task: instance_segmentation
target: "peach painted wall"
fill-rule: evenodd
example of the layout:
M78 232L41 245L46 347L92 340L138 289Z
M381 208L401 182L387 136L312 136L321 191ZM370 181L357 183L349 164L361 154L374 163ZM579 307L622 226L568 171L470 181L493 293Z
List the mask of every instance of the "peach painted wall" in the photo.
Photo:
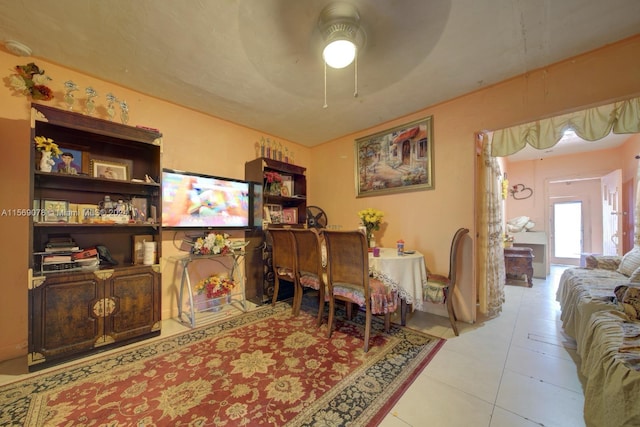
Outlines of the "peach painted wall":
M330 224L352 229L358 225L357 211L368 206L385 211L385 225L376 240L386 246L393 245L397 239L404 238L406 248L414 248L423 253L429 270L437 272L447 273L450 241L456 229L463 226L470 228L474 245L476 237L474 133L483 130L494 130L638 95L640 91L640 35L611 46L546 67L443 103L427 107L413 114L325 143L313 149L311 163L314 176L310 183L314 203L324 208L327 212ZM416 119L433 115L435 190L362 198L356 198L355 177L354 140ZM456 306L459 319L473 322L476 318L476 305L475 278L473 249L466 249L467 258L463 269ZM446 313L441 306L432 306L428 310L440 314ZM366 93L360 93L359 102L367 102Z
M549 207L554 197L580 197L587 203L590 217L591 228L585 230L584 252L602 253L602 202L599 178L617 169L622 170L623 182L635 178L639 162L634 156L640 152L640 135L631 135L620 147L573 155L552 157L527 161L507 162L506 167L510 185L521 183L533 189L533 197L523 200L515 200L509 195L506 205L506 219L527 215L536 225L534 231L545 231L549 237L550 212ZM570 183L549 184L550 181L565 180L583 180L587 178L594 178L593 180L577 181Z
M424 253L428 267L434 271L447 273L450 238L459 226L471 228L471 238L465 243L464 256L467 261L461 276L462 289L459 295L458 314L462 320L471 321L476 318L473 243L475 239L474 172L474 132L501 128L610 101L640 94L640 35L594 52L545 68L425 109L412 114L309 149L288 141L282 141L296 152L296 163L308 168L308 202L327 210L330 223L353 229L358 225L357 210L370 206L384 210L386 225L377 240L384 245L393 245L398 238L403 237L407 245ZM164 135L163 165L238 178L243 176L244 162L254 158L253 144L262 133L186 109L35 58L19 58L0 51L0 69L6 70L33 60L54 79L52 84L59 102L64 81L71 79L82 88L91 85L103 96L110 91L127 101L130 107L130 123L159 128ZM359 199L355 198L354 139L429 115L434 115L435 190ZM28 222L23 218L0 218L0 231L4 239L0 251L3 262L3 297L0 303L0 360L25 355L27 347L27 250ZM0 96L0 141L10 158L0 170L0 207L28 207L28 125L29 111L27 98L11 95L5 86ZM166 261L173 253L173 233L163 235L163 318L173 317L175 310L175 293L172 282L172 268ZM358 102L367 102L366 92L362 92ZM444 315L442 307L436 306L432 310Z
M64 81L71 79L82 89L75 94L78 99L84 99L84 88L91 85L99 94L97 115L106 118L104 95L109 92L129 103L130 125L141 125L159 129L163 134L163 166L240 179L244 178L244 163L255 158L254 143L262 137L275 137L133 91L115 85L36 58L22 58L0 51L0 69L7 70L2 77L7 77L15 66L34 62L52 78L49 87L53 89L55 98L45 104L64 109L63 99ZM3 296L0 300L0 361L26 354L28 338L27 298L28 244L28 220L23 217L0 216L0 232L3 237L0 247L0 257L3 261L2 288ZM0 139L6 159L0 171L0 215L4 209L29 207L29 151L31 147L29 139L30 100L21 95L15 95L7 88L6 81L0 92ZM181 235L166 231L162 235L162 255L161 265L163 276L162 319L177 316L176 289L173 281L176 267L170 256L180 254L174 245L174 237L181 240ZM311 150L293 142L274 138L296 152L296 163L308 168Z

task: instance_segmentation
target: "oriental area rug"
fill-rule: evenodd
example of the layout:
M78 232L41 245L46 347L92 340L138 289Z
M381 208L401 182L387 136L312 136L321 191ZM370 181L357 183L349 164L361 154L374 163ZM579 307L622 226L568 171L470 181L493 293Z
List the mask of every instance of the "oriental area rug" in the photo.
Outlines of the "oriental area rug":
M384 333L383 322L374 317L369 352L363 353L364 314L360 313L348 322L339 312L332 339L326 338L326 323L318 329L312 309L303 310L298 317L291 316L291 305L280 301L275 307L267 306L183 333L32 377L0 387L0 425L23 426L205 426L377 426L403 393L441 347L444 340L393 324L389 333Z

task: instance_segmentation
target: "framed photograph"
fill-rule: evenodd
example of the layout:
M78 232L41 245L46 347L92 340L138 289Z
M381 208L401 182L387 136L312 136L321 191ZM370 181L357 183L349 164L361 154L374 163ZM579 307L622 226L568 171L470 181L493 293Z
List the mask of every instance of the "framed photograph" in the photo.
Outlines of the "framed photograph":
M129 180L129 168L127 164L123 162L121 163L112 161L96 159L91 159L91 176L99 178L117 180Z
M292 197L293 195L293 183L292 178L291 176L283 175L282 178L281 192L281 196L288 197Z
M55 160L55 164L53 167L53 172L76 175L79 174L88 174L88 153L79 150L61 146L60 149L63 153Z
M433 189L433 118L430 116L425 118L372 135L357 139L355 143L356 175L356 187L357 197L363 197L410 191Z
M268 211L269 216L272 224L282 224L283 222L283 212L282 207L281 205L273 204L267 204L265 206Z
M53 200L42 200L41 205L43 222L67 223L69 220L69 204L67 201Z
M283 223L286 224L297 224L298 222L297 213L298 213L296 208L284 208L282 212Z

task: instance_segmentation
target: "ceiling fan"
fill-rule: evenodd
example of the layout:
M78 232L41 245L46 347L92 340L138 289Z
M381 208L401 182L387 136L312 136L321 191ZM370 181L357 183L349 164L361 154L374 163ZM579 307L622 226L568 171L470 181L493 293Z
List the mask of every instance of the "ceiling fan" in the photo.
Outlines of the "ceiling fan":
M358 77L361 96L380 91L396 83L428 57L428 53L435 47L446 25L451 7L451 0L435 2L418 2L411 0L398 0L391 9L384 1L360 0L313 0L302 2L293 2L289 0L263 0L259 2L240 2L238 21L242 23L239 29L240 40L248 60L266 80L285 91L304 98L318 98L322 97L323 53L326 43L321 24L324 11L331 10L339 14L343 10L356 9L359 17L358 24L362 33L366 35L366 42L358 48ZM330 69L329 73L331 98L337 101L353 99L353 64L341 69ZM306 75L309 79L291 79L292 75ZM259 37L267 33L270 37ZM413 10L410 15L405 10Z

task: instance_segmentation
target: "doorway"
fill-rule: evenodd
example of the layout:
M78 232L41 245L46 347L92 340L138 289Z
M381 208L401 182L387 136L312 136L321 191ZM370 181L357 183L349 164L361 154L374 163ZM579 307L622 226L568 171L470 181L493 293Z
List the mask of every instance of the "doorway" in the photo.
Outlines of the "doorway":
M583 216L583 202L579 201L570 201L556 202L552 204L552 245L551 262L554 264L575 265L579 265L580 257L583 252L584 235Z

